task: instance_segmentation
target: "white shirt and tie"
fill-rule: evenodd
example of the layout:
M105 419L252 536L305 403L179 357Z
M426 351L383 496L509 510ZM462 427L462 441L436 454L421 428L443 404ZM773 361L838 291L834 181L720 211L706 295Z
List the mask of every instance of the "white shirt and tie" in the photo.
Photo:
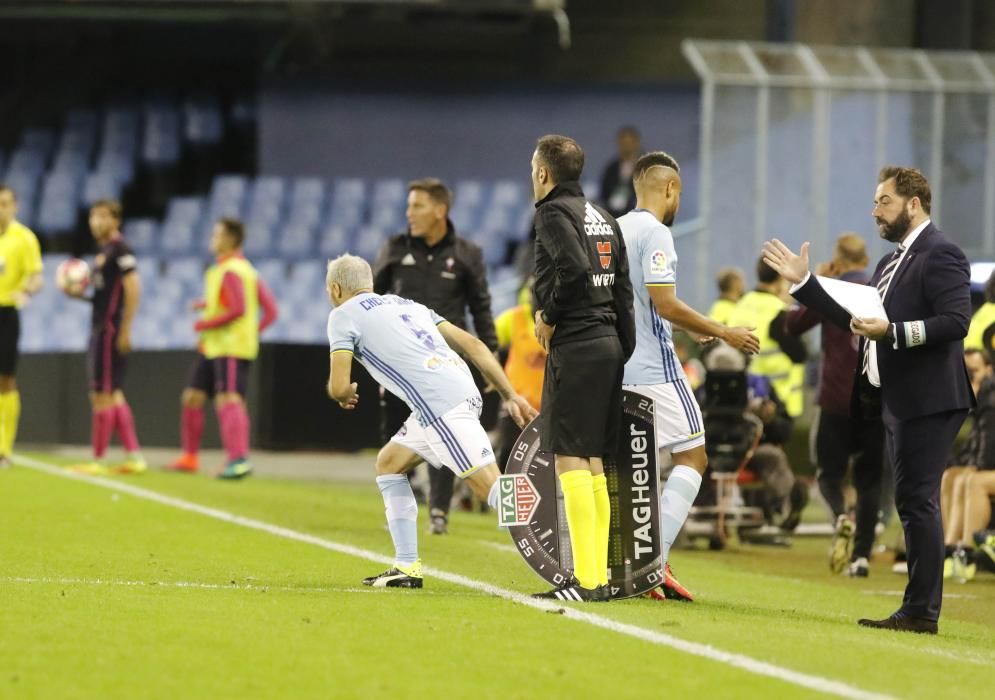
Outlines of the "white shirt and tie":
M884 302L895 274L905 259L909 249L924 229L931 223L931 219L927 219L909 234L893 253L891 258L883 270L877 285L880 296ZM880 387L880 378L877 359L877 342L867 339L862 360L862 373L866 374L870 383L876 387ZM792 293L806 284L812 274L808 272L802 281L790 288L789 292Z

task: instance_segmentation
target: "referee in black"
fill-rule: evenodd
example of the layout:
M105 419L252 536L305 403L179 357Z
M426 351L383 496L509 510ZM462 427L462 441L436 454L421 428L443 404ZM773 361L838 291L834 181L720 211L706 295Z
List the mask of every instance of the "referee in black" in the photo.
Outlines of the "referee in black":
M579 601L608 601L608 543L611 514L602 458L616 451L622 411L623 366L635 347L633 296L624 241L616 220L604 209L587 201L579 183L584 163L584 152L577 142L565 136L549 135L540 138L532 158L532 177L536 207L534 222L536 238L535 257L536 337L548 352L540 418L540 448L555 455L555 466L563 494L574 564L574 575L557 588L534 597Z
M373 267L375 292L379 294L395 294L425 305L459 328L465 329L468 309L477 335L493 353L497 351L497 340L482 253L478 246L458 236L448 216L452 201L451 191L437 178L425 178L409 183L406 213L408 231L389 239L380 251ZM434 534L447 534L449 510L454 488L454 476L452 470L429 468L430 484L430 531ZM411 412L408 406L392 393L381 391L381 438L385 445L401 427Z

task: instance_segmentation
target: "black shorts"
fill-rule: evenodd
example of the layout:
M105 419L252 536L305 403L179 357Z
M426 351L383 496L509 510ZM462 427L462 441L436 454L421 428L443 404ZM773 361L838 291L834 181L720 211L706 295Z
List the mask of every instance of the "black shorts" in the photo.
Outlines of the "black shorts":
M244 399L247 393L248 374L251 361L232 357L220 357L209 360L200 353L192 368L188 384L188 388L205 392L210 397L224 393L237 393Z
M118 332L114 329L92 329L88 352L88 371L91 391L99 393L111 393L122 389L127 366L127 356L120 353L117 348Z
M18 358L18 347L20 330L19 315L18 309L13 306L0 306L0 375L6 375L11 376L15 375Z
M554 346L547 359L542 396L542 410L540 416L540 439L541 449L557 455L580 457L602 457L616 452L622 414L622 386L624 358L620 343L616 335L586 340L581 340Z

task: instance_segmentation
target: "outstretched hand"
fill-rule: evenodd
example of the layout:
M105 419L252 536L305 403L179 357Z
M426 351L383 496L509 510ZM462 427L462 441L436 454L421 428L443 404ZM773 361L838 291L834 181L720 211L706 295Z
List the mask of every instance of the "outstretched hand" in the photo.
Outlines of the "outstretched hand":
M809 242L802 244L799 255L794 254L787 246L777 239L773 239L764 243L762 250L763 259L765 263L793 285L801 282L809 271Z
M538 413L525 398L520 395L516 394L504 402L509 415L520 428L524 428Z
M753 332L755 327L728 327L724 337L725 342L737 350L747 354L757 354L759 351L759 339Z

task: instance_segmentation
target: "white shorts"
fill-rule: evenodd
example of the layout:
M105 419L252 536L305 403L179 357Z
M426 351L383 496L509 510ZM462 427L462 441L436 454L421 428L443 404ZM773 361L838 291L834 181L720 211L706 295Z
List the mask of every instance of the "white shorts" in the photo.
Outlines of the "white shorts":
M683 452L705 444L705 438L702 415L692 390L686 378L682 378L674 382L651 385L625 385L624 389L638 393L654 400L654 407L658 449L665 448L673 452Z
M458 477L465 478L480 468L495 463L496 459L488 436L479 421L480 408L464 402L445 413L428 426L420 426L413 412L391 440L415 452L428 463L436 468L447 467Z

